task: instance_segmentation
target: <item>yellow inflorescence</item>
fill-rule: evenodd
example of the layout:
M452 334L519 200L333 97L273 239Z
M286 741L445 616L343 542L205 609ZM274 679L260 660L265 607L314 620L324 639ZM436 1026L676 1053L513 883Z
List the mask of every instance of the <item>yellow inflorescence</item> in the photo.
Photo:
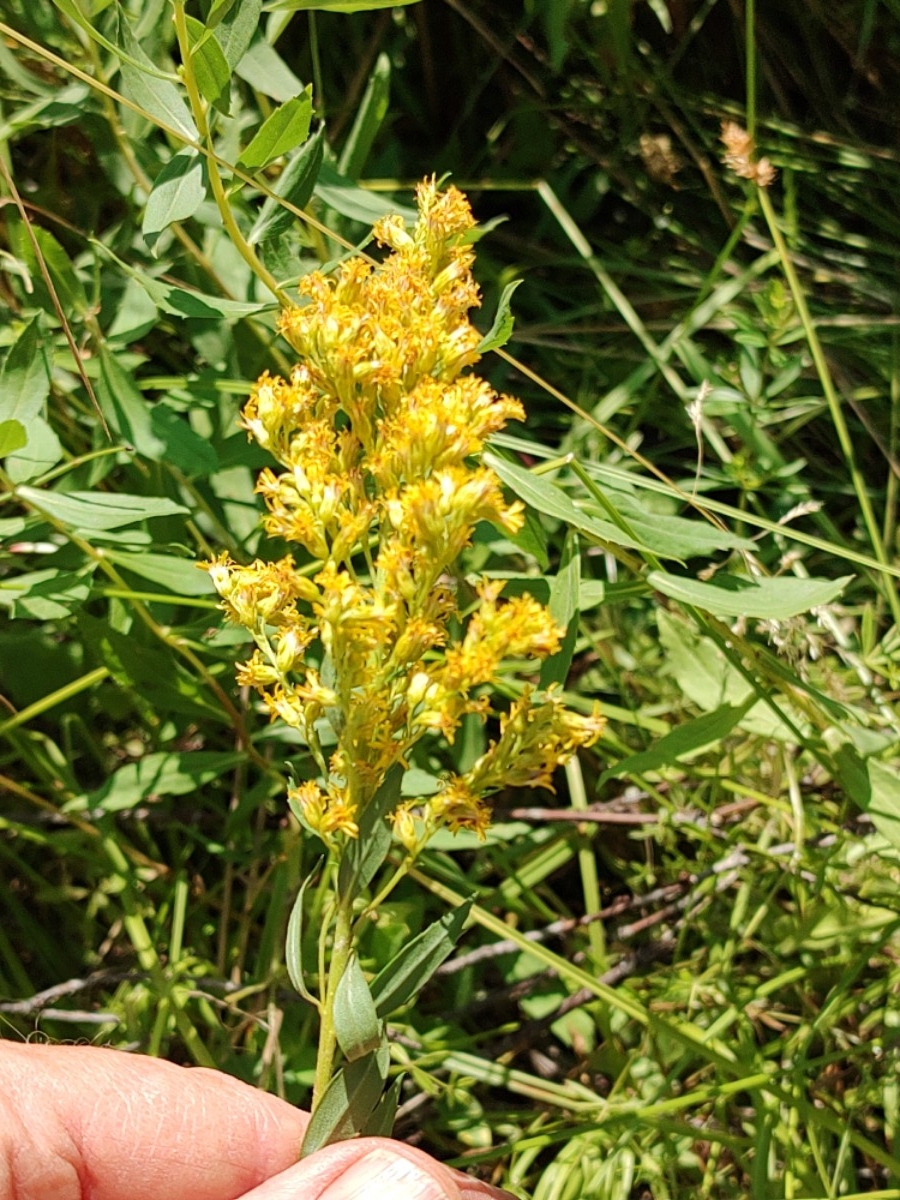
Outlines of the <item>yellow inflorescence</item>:
M402 763L420 737L438 732L451 742L466 714L491 715L487 689L509 657L532 659L555 653L562 635L546 608L528 596L501 601L501 583L482 581L468 619L463 621L448 572L482 520L514 534L524 522L521 503L506 503L496 474L476 461L487 437L524 413L518 400L495 393L486 380L460 372L478 360L479 336L467 317L480 298L471 273L474 256L467 234L475 227L469 204L460 191L424 182L417 191L419 221L410 232L399 217L386 217L375 226L375 237L392 252L376 267L359 258L344 263L334 280L316 272L300 282L309 303L282 313L280 328L300 359L289 380L263 375L242 414L242 425L281 465L259 475L267 531L303 548L315 562L301 573L292 557L242 566L223 554L207 566L229 618L250 630L257 649L238 669L239 681L258 690L270 714L298 731L319 763L323 783L306 782L291 790L293 807L325 840L358 834L357 818L394 763ZM484 797L504 786L550 786L553 768L599 736L603 719L568 713L555 691L537 695L527 685L509 713L500 718L500 736L465 775L448 778L436 796L402 804L394 817L395 834L411 850L440 825L484 833L489 819ZM336 745L326 760L319 736L324 723ZM452 639L450 622L463 632Z

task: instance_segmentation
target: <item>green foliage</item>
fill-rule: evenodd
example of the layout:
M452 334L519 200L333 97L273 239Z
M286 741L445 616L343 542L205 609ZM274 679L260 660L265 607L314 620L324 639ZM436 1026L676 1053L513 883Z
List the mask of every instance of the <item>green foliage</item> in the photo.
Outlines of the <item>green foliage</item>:
M568 638L546 671L584 711L599 696L610 722L602 745L557 781L557 796L501 797L488 841L443 837L369 919L336 1031L348 1057L309 1135L308 1147L360 1130L394 1130L535 1200L896 1194L899 1110L896 1077L900 852L897 460L900 456L896 147L900 33L895 5L758 5L755 38L736 15L752 6L555 2L400 5L192 3L179 31L166 5L7 2L1 47L4 222L0 385L2 686L0 1007L9 1035L91 1040L218 1066L306 1104L317 1011L291 993L315 961L326 895L318 853L284 803L286 780L316 773L309 748L283 735L231 682L243 632L222 626L202 560L224 549L242 560L282 553L261 534L255 477L267 461L235 425L250 380L294 363L273 325L279 302L306 271L341 260L384 212L412 213L407 181L446 170L468 191L486 230L479 259L485 302L486 374L527 404L528 428L496 439L491 464L530 511L516 542L480 528L457 583L461 596L482 573L551 601ZM720 166L719 120L744 122L780 174L766 197ZM399 859L384 825L375 820L343 885L373 898ZM409 766L423 791L446 769L466 769L485 748L478 729L464 730L446 758L423 750Z

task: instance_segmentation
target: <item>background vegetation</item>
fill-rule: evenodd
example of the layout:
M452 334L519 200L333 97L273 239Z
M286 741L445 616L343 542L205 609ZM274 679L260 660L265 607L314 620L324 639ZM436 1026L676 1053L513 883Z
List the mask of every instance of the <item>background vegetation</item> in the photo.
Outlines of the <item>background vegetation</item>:
M393 1028L393 1061L405 1074L397 1134L535 1200L899 1196L900 756L897 515L900 427L897 246L900 179L900 9L895 0L791 0L754 7L752 0L437 0L371 13L273 11L239 57L241 2L216 35L230 53L215 145L237 224L281 284L344 252L327 231L359 244L373 215L409 200L415 179L448 171L492 229L478 247L486 330L504 286L518 279L513 340L486 365L495 385L525 399L529 425L496 441L497 470L531 506L528 536L515 545L484 529L462 565L550 595L569 628L566 688L575 707L601 697L610 722L604 741L548 794L502 796L489 842L441 839L371 927L370 962L380 961L449 905L474 893L476 920L436 986ZM169 0L4 0L0 48L3 206L0 449L3 453L0 808L0 1008L5 1036L88 1040L217 1066L303 1103L312 1077L311 1014L288 988L282 948L291 899L318 851L300 837L283 803L287 760L302 776L307 760L232 684L241 631L221 626L207 579L193 563L224 547L243 559L265 552L253 479L265 460L234 424L250 380L291 360L273 333L273 299L240 256L211 198L209 169L182 144L193 135L160 79L177 63ZM312 83L313 140L230 176L262 120ZM721 166L720 122L745 124L779 174L766 196ZM273 184L320 222L324 232L263 198ZM460 764L479 753L475 730L454 748ZM418 782L449 764L422 758Z

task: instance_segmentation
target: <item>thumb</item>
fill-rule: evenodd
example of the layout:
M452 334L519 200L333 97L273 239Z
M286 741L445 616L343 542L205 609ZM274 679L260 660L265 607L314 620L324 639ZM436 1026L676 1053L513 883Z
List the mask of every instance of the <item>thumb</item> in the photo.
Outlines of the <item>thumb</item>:
M241 1200L381 1200L507 1200L507 1194L443 1166L422 1152L398 1142L377 1138L361 1138L329 1146L296 1164L244 1195Z

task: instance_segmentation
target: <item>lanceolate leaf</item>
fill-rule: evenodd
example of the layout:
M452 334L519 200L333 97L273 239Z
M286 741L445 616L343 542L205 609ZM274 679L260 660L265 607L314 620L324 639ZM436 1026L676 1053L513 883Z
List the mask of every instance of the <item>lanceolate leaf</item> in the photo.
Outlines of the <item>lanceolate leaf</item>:
M173 223L189 219L196 212L206 195L202 157L190 147L175 154L162 169L156 179L145 209L142 225L142 232L150 248L154 249L163 230Z
M47 513L69 527L89 532L124 527L154 516L165 516L189 512L184 506L164 497L147 497L122 493L90 492L56 492L23 486L18 489L18 495L37 509Z
M119 41L124 53L121 64L123 87L127 96L153 119L193 141L198 140L198 132L188 108L175 84L160 76L138 43L126 19L120 10L119 17Z
M262 9L262 0L238 0L237 4L228 8L227 15L217 22L216 15L221 6L215 4L209 15L208 24L217 29L217 36L230 69L235 70L244 58L259 28Z
M312 113L312 100L311 91L308 87L302 93L281 105L270 114L241 155L237 166L250 173L260 170L279 157L294 150L307 139Z
M468 900L429 926L405 946L379 973L369 986L378 1017L385 1017L410 1001L430 979L439 965L446 959L455 947L472 907L472 901Z
M788 577L765 578L718 574L712 583L677 577L661 571L651 571L646 577L649 585L673 599L716 615L753 617L761 619L783 620L834 601L851 580L851 575L835 580Z
M190 58L198 86L204 98L223 112L228 113L231 69L214 32L197 19L187 16L186 21L188 33L192 48Z
M370 990L355 954L350 959L337 985L334 1000L333 1016L336 1035L343 1054L351 1062L376 1049L381 1043L383 1030L377 1014Z
M306 986L304 975L302 951L303 941L303 907L306 888L318 873L321 865L320 861L302 882L292 909L287 928L285 961L291 982L299 994L311 1002L315 1003Z
M346 849L341 860L339 872L339 889L342 895L355 897L365 888L384 861L391 843L391 834L386 819L387 814L395 808L400 798L403 769L396 763L389 770L380 788L364 808L359 819L359 835Z
M333 1142L355 1136L365 1128L378 1104L389 1067L390 1057L387 1044L384 1040L379 1049L340 1069L329 1084L310 1121L301 1148L301 1156L306 1156Z
M483 354L500 347L507 343L512 334L514 326L514 318L512 314L510 304L512 296L523 280L516 280L505 286L500 298L494 320L490 329L478 346L478 353Z
M41 411L48 395L50 383L49 375L40 335L41 314L36 314L24 328L8 352L0 376L0 418L5 420L14 418L26 427L31 419Z
M285 167L273 190L276 196L289 202L300 210L307 204L312 194L322 161L324 148L324 127L318 130L296 153ZM270 196L265 202L249 236L249 243L254 244L282 233L297 219L292 211Z

